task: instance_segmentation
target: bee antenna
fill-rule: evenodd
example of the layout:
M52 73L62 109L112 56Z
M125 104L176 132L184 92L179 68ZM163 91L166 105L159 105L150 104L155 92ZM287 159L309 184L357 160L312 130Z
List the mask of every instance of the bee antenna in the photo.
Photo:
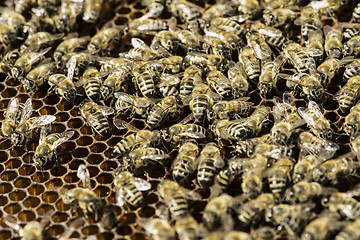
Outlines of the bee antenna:
M249 93L249 95L255 92L259 91L259 89L256 89L254 90Z
M335 140L337 140L342 136L349 136L349 134L344 133L338 134L340 133L332 133L338 136L335 137Z

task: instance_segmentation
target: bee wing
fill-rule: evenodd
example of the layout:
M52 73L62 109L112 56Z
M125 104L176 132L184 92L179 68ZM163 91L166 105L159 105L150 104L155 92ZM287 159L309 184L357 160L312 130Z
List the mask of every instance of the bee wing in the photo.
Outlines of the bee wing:
M187 132L183 133L180 133L177 135L185 137L199 139L204 138L207 136L203 133L197 132Z
M46 38L41 41L40 40L40 45L48 42L54 41L60 39L62 39L63 38L65 34L63 33L59 33L57 34L53 34L47 38Z
M124 197L123 190L120 186L116 192L116 203L121 207L123 206L125 202Z
M278 37L283 35L281 30L274 28L270 28L266 27L268 28L262 28L258 29L258 31L259 33L269 37Z
M243 15L230 16L232 17L225 18L227 19L235 21L239 23L243 23L244 22L248 19L250 18L250 16L246 14L241 14Z
M179 76L180 76L184 73L179 73L181 74L174 74L176 75L170 74L162 74L160 77L161 82L158 85L158 87L170 86L179 84L180 83L180 79Z
M218 102L222 100L222 96L217 93L214 92L209 89L207 93L212 99L214 102Z
M13 216L9 215L5 215L3 218L5 223L12 229L19 233L19 237L20 235L22 238L24 231L23 233L23 229L20 225L17 219Z
M214 165L216 168L220 168L224 167L225 163L224 159L219 155L214 159Z
M150 189L151 189L151 184L147 181L143 179L139 178L134 178L134 183L137 189L141 191L146 191Z
M31 99L30 98L25 102L24 107L22 111L20 122L21 123L25 121L31 116L33 112L32 103Z
M28 63L31 65L32 64L39 58L47 53L51 48L50 46L49 48L47 48L39 52L40 53L35 54L30 58Z
M105 106L99 106L99 110L103 113L102 114L106 116L109 115L113 114L115 111L113 108Z
M253 47L254 51L255 52L257 56L262 56L261 60L265 59L270 58L273 52L272 51L270 47L266 44L266 45L255 44L251 47Z
M72 56L68 61L66 65L68 70L67 71L67 77L71 80L73 79L76 67L76 63L77 61L76 56Z
M313 112L318 118L323 118L323 115L317 103L313 101L309 101L308 107L309 111Z
M79 165L77 173L77 177L82 180L83 185L85 188L89 188L90 189L91 187L90 174L88 170L84 164L80 164L82 165Z
M41 145L44 141L49 132L50 132L51 128L51 124L48 124L44 126L41 129L40 134L39 145Z
M131 41L132 46L135 48L139 48L145 50L149 50L151 49L144 41L139 38L132 38Z
M9 102L6 110L6 114L4 122L5 121L10 120L14 122L15 122L16 117L18 108L19 106L19 99L17 98L12 98Z
M51 145L51 149L53 150L55 149L63 143L70 139L74 134L74 131L67 131L59 134L59 139L58 139Z
M184 119L179 122L179 124L185 124L189 122L190 121L194 120L194 115L191 113L184 118Z
M283 102L288 104L292 105L293 101L294 103L294 98L293 94L290 93L286 91L286 92L283 93L283 99L282 97Z
M163 47L160 45L151 45L150 49L154 52L162 56L163 57L169 57L173 56L172 54Z
M191 94L182 99L183 104L184 106L189 105L189 104L192 99L194 95L194 93L191 93Z
M120 130L125 129L127 129L131 131L136 132L140 131L139 129L127 122L119 119L114 119L113 122L114 126Z
M313 127L315 127L315 123L313 118L310 113L309 115L309 110L303 107L299 107L298 110L299 115L303 118L308 125L308 126Z
M311 75L313 76L316 75L316 64L315 60L311 57L310 56L306 64L307 69L309 69L310 76Z
M52 123L54 120L55 122L56 117L52 115L43 115L35 119L33 123L31 125L29 129L29 130L37 128L41 126L42 126Z
M180 190L185 196L187 199L196 200L201 200L201 195L198 193L192 191L182 187L181 186Z

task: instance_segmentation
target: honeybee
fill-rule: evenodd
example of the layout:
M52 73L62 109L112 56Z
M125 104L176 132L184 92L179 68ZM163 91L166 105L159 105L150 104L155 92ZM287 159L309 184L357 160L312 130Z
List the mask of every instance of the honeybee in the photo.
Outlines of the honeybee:
M285 228L290 238L291 237L295 237L300 234L305 227L312 213L313 205L309 204L304 205L298 204L296 205L280 204L274 206L266 211L265 218L266 222L272 222L277 225L279 225Z
M152 147L148 147L145 145L146 146L141 146L131 151L128 155L123 157L123 161L125 165L131 169L137 169L143 166L145 166L152 162L160 164L163 164L170 156L162 150L157 148Z
M359 75L360 71L360 60L356 59L354 59L351 63L347 64L345 69L343 77L344 81L348 81L351 77L353 77L357 75Z
M76 97L76 87L74 83L71 78L68 77L63 74L53 74L55 75L51 75L48 79L48 82L50 86L49 92L54 91L59 96L66 101L70 102L74 102Z
M105 51L110 52L110 45L112 42L117 43L119 43L124 33L123 29L119 27L114 27L110 28L106 28L101 30L94 35L91 39L87 49L88 49L89 53L95 55L95 54L99 54Z
M323 32L319 29L318 29L314 31L310 31L308 41L306 42L306 46L308 50L309 56L314 58L317 59L321 59L324 53L324 39ZM332 50L328 50L328 52L333 52L333 48ZM334 55L333 53L331 54Z
M205 224L208 228L212 230L222 225L227 228L231 228L233 224L233 220L229 214L234 205L234 198L226 194L223 194L210 200L207 204L204 210L203 215L203 220Z
M360 159L360 135L358 135L358 136L350 138L350 142L352 150L356 153L358 159Z
M264 143L269 141L270 135L268 134L266 134L259 137L250 138L245 140L242 140L238 141L233 152L234 154L235 155L241 157L249 157L253 156L254 151L256 146L259 144Z
M50 47L39 52L30 52L23 55L18 58L15 63L12 69L11 68L11 73L14 78L21 79L26 76L35 65L39 63L46 58L45 57L44 55L50 50Z
M185 67L189 66L194 65L198 67L203 70L207 69L209 67L214 67L222 71L226 69L227 67L227 61L219 56L213 54L209 54L196 52L188 52L186 56L184 57L184 61Z
M314 9L310 7L306 7L302 9L300 17L296 19L294 23L297 25L301 25L301 35L305 42L309 40L309 35L311 32L321 28L322 24L322 23L320 19L320 14Z
M312 63L311 59L309 62L309 56L307 52L301 45L290 40L283 45L283 50L285 55L290 61L292 65L296 68L298 72L303 73L308 72L308 66Z
M205 35L205 36L201 38L204 43L203 46L204 51L221 57L225 59L230 59L232 55L232 49L229 43L221 39L208 36Z
M196 84L202 81L202 70L199 68L193 65L192 65L187 68L186 68L182 79L180 83L179 94L182 98L183 99L184 99L192 93Z
M262 126L267 119L270 112L270 107L260 106L253 112L251 116L244 120L237 121L223 120L217 120L213 125L212 123L211 129L217 137L226 140L239 140L253 136L258 134L261 130Z
M316 166L324 160L320 157L316 155L310 155L312 154L308 155L302 156L298 159L300 160L295 164L292 177L293 182L296 184L305 179L308 175L313 169Z
M148 64L144 62L139 62L134 65L132 72L134 76L133 81L136 85L136 86L140 91L143 96L150 98L154 96L155 92L155 85L154 81L155 73L148 68Z
M259 143L259 144L255 146L253 155L262 155L271 158L276 159L279 161L282 159L290 157L292 155L292 151L291 148L283 146L280 146L276 144L273 144L265 142L266 143Z
M94 214L95 218L95 221L98 221L98 217L101 212L103 207L100 199L97 194L90 189L80 188L81 187L77 187L66 191L62 196L62 199L65 204L69 204L73 207L73 211L76 211L77 208L80 208L84 213L86 217L91 216L89 215Z
M351 137L355 137L359 134L360 130L360 111L359 113L360 107L360 103L358 103L353 107L352 107L349 113L345 118L344 124L343 124L342 128L345 132L347 134L351 136Z
M308 106L308 110L303 107L299 107L298 110L299 114L305 121L312 132L318 137L324 138L329 140L333 138L333 131L331 128L331 124L329 120L325 118L318 105L313 101L309 101Z
M342 30L343 30L341 26L335 27L336 28L332 28L329 26L327 24L324 28L325 42L325 46L324 44L325 51L329 58L339 58L341 54L342 48L342 43L343 35Z
M169 29L169 24L165 21L157 19L156 19L137 18L129 22L129 23L126 30L133 36L137 36L143 34L150 34L155 35L157 31L158 32Z
M34 165L39 169L43 169L43 167L47 162L51 161L54 156L56 153L56 148L68 140L73 136L74 132L75 131L69 131L61 133L56 133L50 134L46 136L48 130L50 130L46 126L41 129L40 136L39 145L36 147L35 152L33 158Z
M30 117L32 113L33 109L32 110L31 102L26 102L22 110L21 117L19 122L16 126L10 137L12 144L16 146L25 142L26 145L28 141L29 141L38 129L38 128L49 124L55 121L56 117L52 115L42 115L38 117Z
M141 60L145 61L154 60L161 58L161 56L158 51L154 51L156 46L156 48L161 48L161 46L157 45L152 48L148 46L145 42L138 38L132 38L131 41L133 48L128 51L128 53L120 53L119 56L122 57L126 57L135 60L141 61Z
M23 86L26 91L31 92L29 91L35 92L42 86L47 82L49 81L50 76L54 75L57 71L57 67L55 62L49 62L51 63L47 63L41 64L39 65L29 72L26 76L22 81Z
M80 76L81 72L82 72L89 66L95 66L97 62L96 61L97 58L93 55L90 54L86 52L71 52L62 56L60 61L58 63L57 61L58 67L58 68L62 70L63 72L68 74L69 78L72 79L74 75L75 76Z
M205 146L201 152L198 160L199 162L197 176L197 181L199 185L203 188L209 188L212 184L213 182L218 169L221 169L225 164L224 160L221 155L219 147L218 147L215 143L211 142L205 145Z
M339 148L339 147L336 143L314 136L312 133L308 132L303 132L299 134L299 139L298 145L300 149L309 153L313 154L322 159L329 159L333 157L335 153Z
M94 24L98 20L103 4L103 0L86 0L84 1L85 3L83 16L82 18L85 22Z
M217 70L211 70L208 74L206 78L206 81L211 88L218 94L222 97L226 99L230 98L232 93L231 83L229 79L219 71Z
M360 93L360 76L356 75L356 76L351 77L343 87L336 93L335 97L338 101L340 110L344 113L347 113L350 109L355 103L359 97Z
M31 51L37 52L42 49L49 47L51 47L56 40L61 39L64 35L63 33L57 34L53 34L46 32L37 32L37 33L30 35L20 47L20 53L25 54L23 53L27 53Z
M152 71L154 71L156 75L167 74L173 74L174 77L180 76L183 74L179 72L181 72L183 68L183 57L179 56L166 55L168 57L164 57L158 60L150 61L147 62L148 68ZM168 54L166 53L162 50L158 52L161 54L164 53L164 55Z
M169 222L163 219L155 218L151 218L147 223L143 224L143 226L146 231L151 238L151 239L156 240L160 240L164 239L169 240L175 240L177 239L175 229L170 226Z
M264 36L260 33L256 31L249 31L246 35L246 37L248 44L253 50L256 57L261 60L267 60L271 59L272 53L272 51L268 44L266 42Z
M149 108L150 108L154 105L155 101L151 99L143 97L136 97L136 96L121 92L117 92L114 94L116 99L117 99L115 103L115 110L118 112L123 113L130 112L130 116L132 116L135 114L142 116L147 113Z
M324 194L325 192L324 186L323 188L321 184L315 182L301 181L296 183L285 191L285 201L288 202L297 202L302 203L307 202ZM310 156L312 155L307 155Z
M330 58L326 60L317 67L317 72L319 73L322 85L325 87L327 87L330 82L338 72L340 67L347 63L355 61L353 60L344 58L340 60L336 58ZM351 63L347 65L351 65ZM345 77L345 72L344 75Z
M238 57L239 57L239 62L244 66L245 72L248 77L249 80L253 83L258 83L261 72L260 67L260 62L258 58L257 60L255 53L253 49L249 47L245 47L240 50Z
M181 46L188 52L195 51L199 51L202 49L199 37L195 35L192 31L186 30L176 30L175 33L179 39L181 43Z
M158 185L157 189L160 196L164 203L168 206L172 216L174 219L178 220L184 217L189 214L188 209L188 204L186 199L192 199L196 200L200 198L199 194L196 193L182 187L177 183L173 181L169 180L162 180Z
M2 136L6 138L10 138L16 127L21 121L21 119L26 119L31 116L32 112L32 102L30 98L23 104L19 103L19 99L17 98L11 98L11 99L8 104L8 106L5 112L4 113L4 118L6 118L2 121L1 130Z
M161 140L161 135L160 131L156 130L152 131L146 130L140 130L135 127L132 125L124 121L118 119L114 119L113 122L115 126L116 127L121 130L122 129L126 128L129 130L135 132L133 133L128 135L121 140L115 145L113 150L112 153L113 156L122 156L129 152L135 148L141 146L147 146L145 147L155 146L159 144Z
M3 23L0 23L0 42L3 49L5 49L5 52L17 41L15 29Z
M228 119L233 116L242 115L249 113L253 104L252 102L248 102L246 101L250 99L247 97L245 98L241 98L235 99L228 101L221 101L213 105L212 108L211 112L219 119Z
M355 152L351 152L334 159L330 159L323 162L317 167L313 171L311 175L312 179L317 182L324 183L329 182L333 184L337 184L340 178L348 178L352 176L356 176L356 171L358 167L358 163L353 161L356 156Z
M153 106L148 115L147 120L146 122L150 129L152 129L156 127L162 122L163 118L167 116L168 115L173 116L177 114L180 106L181 104L181 99L177 97L173 96L167 96L169 97L165 97L159 102Z
M172 0L168 2L167 6L169 10L174 16L178 17L183 21L188 24L188 28L191 30L195 30L199 27L199 23L201 20L201 16L202 8L199 6L186 0Z
M235 12L232 6L229 5L224 3L218 3L210 7L203 13L202 18L204 20L207 22L209 22L213 19L219 17L227 17L234 16L235 14Z
M175 224L175 228L179 238L179 240L194 240L198 239L199 234L200 230L199 229L199 225L195 219L190 215L189 215L187 216L186 216L177 220Z
M276 86L278 78L278 74L283 64L285 63L286 59L283 55L280 55L273 60L275 61L269 61L262 65L262 71L257 86L260 91L261 96L266 97L266 95L270 93L273 88L276 88Z
M199 153L199 148L196 141L192 140L186 140L181 146L179 149L178 154L174 161L173 160L172 166L173 172L172 170L173 179L177 182L182 182L192 173L197 169L198 161L197 162L197 157Z
M163 11L165 7L165 0L158 0L154 1L148 0L143 0L142 3L145 6L147 6L148 12L140 18L143 18L141 19L155 18L159 16Z
M17 12L15 10L8 7L2 7L0 10L1 15L0 18L0 22L1 22L11 27L12 27L18 34L21 29L21 28L26 21L24 16Z
M114 113L114 109L109 107L99 105L94 102L87 100L86 100L80 104L79 108L81 115L87 123L97 133L103 136L107 136L111 134L110 127L108 122L106 116Z
M249 84L247 80L247 75L246 75L244 66L239 62L235 64L233 61L230 61L229 64L228 77L231 83L232 93L233 97L236 98L240 98L244 97L248 94L249 90Z
M254 19L256 19L261 13L262 8L258 0L246 0L248 1L240 0L233 0L238 6L238 11L242 14L251 16Z
M276 233L274 229L270 227L261 227L254 231L251 235L254 239L263 240L271 240L275 239Z
M0 63L0 72L2 72L10 76L11 76L11 70L13 67L18 58L20 58L21 55L17 49L15 49L15 50L7 52L3 57L1 62Z
M351 222L348 224L336 235L335 240L345 240L358 239L360 236L360 230L359 232L360 226L360 219L356 219L355 221Z
M347 218L351 220L355 220L359 218L360 211L359 213L360 202L356 200L356 199L352 197L358 195L358 189L354 189L354 190L346 192L336 192L327 197L324 197L321 202L323 206L328 208L331 211L335 213L340 213L340 215Z
M167 50L167 51L172 52L172 53L176 51L180 45L180 41L177 36L175 32L168 30L163 30L165 31L161 31L156 34L153 39L150 47L155 49L158 47L156 46L161 46Z
M151 188L151 184L143 179L134 177L130 172L122 170L118 172L114 179L115 190L116 192L116 200L117 204L121 207L123 206L125 202L135 207L141 207L144 203L144 199L141 191L146 191Z
M294 22L297 17L297 13L295 12L290 8L285 8L281 7L279 8L274 9L267 11L265 11L263 15L264 23L269 26L276 27L283 27L287 28L291 26Z
M178 87L177 87L180 82L180 79L178 75L168 74L166 73L162 73L159 77L160 82L159 83L157 86L160 92L163 97L170 96L174 96L179 95Z
M240 21L231 20L233 19L227 18L218 17L211 20L210 25L212 27L214 27L222 29L225 31L233 33L237 35L242 38L243 37L244 37L246 32L245 30L239 22Z
M360 22L360 4L358 3L355 7L353 11L352 16L353 22L357 22L356 23Z
M117 221L117 217L114 211L110 210L108 210L104 213L103 214L100 222L103 229L110 230L116 226L117 226L118 222Z
M261 22L257 22L253 24L252 23L250 30L255 31L256 31L264 36L267 43L270 45L279 49L282 49L284 43L288 41L287 37L284 36L281 30L278 29L270 26L267 26L261 23Z
M57 47L53 55L55 61L60 61L62 56L72 52L80 52L86 50L89 42L89 37L87 36L88 37L75 38L77 37L73 38L67 39L61 42Z
M301 236L302 240L312 239L321 240L329 239L330 235L335 231L340 229L344 226L336 219L338 218L332 215L323 215L325 216L321 216L314 220L309 223L305 228Z
M286 189L287 185L291 180L291 174L294 164L294 163L291 159L287 158L283 158L276 161L276 163L263 175L266 175L270 190L274 195L278 200L284 191Z
M360 36L356 36L351 38L343 45L342 52L345 57L346 56L350 55L357 56L360 54Z
M240 222L241 226L246 226L252 223L257 223L262 215L264 214L265 210L272 208L275 204L275 200L273 194L269 193L262 193L255 199L253 199L240 206L241 207L237 210L238 214L238 219Z
M232 52L238 51L245 45L243 41L239 36L234 33L230 32L228 32L220 28L214 27L209 27L211 28L204 29L205 35L206 36L210 38L215 38L223 41L228 45L230 46Z
M182 121L181 122L173 125L167 129L163 129L162 132L162 136L164 140L168 142L171 141L176 142L180 142L180 141L188 138L201 139L206 137L206 129L203 127L199 125L195 124L183 124Z
M102 83L102 76L100 72L98 71L96 67L90 66L88 67L87 67L83 74L82 78L79 80L84 84L83 86L87 97L91 100L95 102L99 102L101 95L100 90Z

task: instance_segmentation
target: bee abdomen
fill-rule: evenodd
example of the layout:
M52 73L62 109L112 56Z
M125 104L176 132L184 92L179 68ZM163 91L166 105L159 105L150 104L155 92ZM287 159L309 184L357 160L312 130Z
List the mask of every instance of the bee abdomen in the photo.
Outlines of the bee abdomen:
M177 195L179 196L173 196L169 207L171 211L174 218L177 219L178 219L188 214L188 206L187 201L183 196Z
M214 167L213 162L210 158L209 160L203 162L199 167L197 177L198 182L201 187L206 188L212 185L215 176L216 170L215 165Z
M132 150L135 146L136 141L135 136L137 134L133 134L129 135L116 144L113 150L112 155L115 156L121 156Z
M95 102L100 100L100 82L96 79L92 79L87 81L84 86L86 94L91 100L95 101Z
M95 125L94 128L99 134L103 136L107 136L111 134L111 133L108 121L107 121L106 117L101 114L98 114L97 121L98 119L97 124L93 124Z
M153 97L155 90L154 82L153 79L149 73L145 73L137 77L137 83L139 88L141 92L145 97L149 97L149 98Z
M224 192L229 186L231 182L231 176L232 178L231 170L229 169L225 169L221 171L220 171L218 175L216 175L215 179L215 183L219 185Z
M138 190L134 184L128 184L128 185L124 187L124 200L125 198L127 202L131 203L131 205L136 206L138 206L137 207L142 205L144 201L142 193Z
M206 109L207 109L209 104L208 99L207 97L203 96L199 96L194 99L192 106L193 116L194 114L195 119L199 120L203 118L205 114Z
M191 94L194 88L194 84L192 80L188 78L184 78L181 82L180 87L180 95L183 97L185 97Z
M148 124L150 128L154 128L160 123L163 118L162 111L163 113L161 106L156 105L152 111L148 116L147 120L147 124Z

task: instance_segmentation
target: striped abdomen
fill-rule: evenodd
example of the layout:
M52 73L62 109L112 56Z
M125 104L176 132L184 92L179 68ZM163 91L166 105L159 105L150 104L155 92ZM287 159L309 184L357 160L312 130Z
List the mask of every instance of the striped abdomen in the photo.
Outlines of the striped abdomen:
M244 65L246 74L251 82L253 83L257 83L259 80L259 79L261 73L260 66L260 62L258 61L254 62L248 62Z
M99 79L97 78L89 78L84 85L85 92L88 98L96 102L100 100L100 91L101 83Z
M281 196L279 194L283 192L285 190L287 182L287 172L283 170L279 169L272 169L270 173L269 171L269 176L267 180L269 184L269 187L272 193L277 197Z
M160 88L160 91L163 97L171 96L175 96L179 94L179 93L176 87L174 86L164 86Z
M317 25L313 20L314 19L307 19L309 20L305 20L301 25L301 34L304 40L307 41L308 41L309 36L310 32L316 31L316 30L320 28Z
M338 97L339 107L342 112L348 112L358 98L359 97L360 89L360 76L356 76L349 79L349 80L341 90L340 89L341 92Z
M188 205L187 201L181 193L174 193L171 198L169 204L169 208L174 219L179 219L187 215L188 213Z
M138 87L143 95L144 96L149 98L153 97L155 92L155 88L154 81L152 77L148 72L145 72L140 75L136 77L136 82Z
M281 35L282 36L275 36L273 37L265 36L265 39L269 45L273 46L277 48L282 49L283 45L286 41L287 41L289 40L285 37Z
M229 186L231 182L232 178L232 173L230 169L227 168L221 171L220 171L218 175L216 175L215 179L215 183L220 186L221 190L225 191Z
M301 73L305 73L309 71L308 67L308 63L309 57L307 53L308 52L302 51L298 51L294 53L290 60L296 69Z
M217 168L214 166L214 162L213 159L205 159L201 162L200 162L197 175L197 180L200 186L204 188L207 188L211 186L214 180Z
M181 158L177 159L176 158L176 163L174 163L173 172L173 177L176 182L181 182L185 180L189 175L190 174L189 169L191 169L191 166L195 160L194 157L190 156L183 155Z
M357 22L356 23L360 22L360 3L358 3L354 9L352 16L353 20L353 22Z
M128 183L123 186L123 193L125 201L129 203L134 206L139 207L142 205L143 205L144 201L142 193L136 187L133 183L128 182Z
M181 80L180 85L180 96L183 98L187 97L189 95L193 92L194 86L194 79L190 77L185 77Z
M118 142L114 147L112 154L114 156L121 156L127 153L133 149L135 147L136 143L136 133L134 133L132 134L127 136Z
M99 134L103 136L107 136L111 133L109 124L107 118L100 112L94 112L91 119L92 123L91 124L89 123L90 127L91 125L95 131Z
M241 226L246 226L252 222L257 221L260 216L260 215L262 212L256 204L257 203L249 202L241 207L239 211L238 217ZM254 199L253 201L255 201Z
M163 108L159 105L155 105L152 109L149 115L148 116L147 120L147 124L151 129L154 128L159 125L159 124L162 120L164 118L164 114L165 112Z
M190 104L190 109L191 109L196 120L200 120L206 115L206 111L210 105L208 96L204 94L195 94L195 95L191 101Z

